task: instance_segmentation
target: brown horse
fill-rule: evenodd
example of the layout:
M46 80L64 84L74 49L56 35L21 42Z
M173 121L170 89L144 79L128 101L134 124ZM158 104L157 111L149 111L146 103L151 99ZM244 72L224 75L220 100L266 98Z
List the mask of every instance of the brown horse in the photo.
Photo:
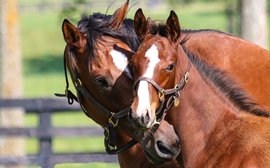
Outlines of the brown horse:
M133 95L131 87L133 83L130 72L126 68L128 62L126 56L114 49L115 44L127 50L131 48L120 40L131 39L131 37L125 37L124 33L121 29L117 30L119 25L117 18L122 18L123 10L127 9L128 1L124 6L116 11L113 16L109 16L100 14L96 14L82 18L77 27L73 25L68 21L64 20L62 28L64 38L67 44L64 55L65 59L65 63L69 70L81 105L86 114L103 127L107 133L116 135L117 139L113 138L115 142L115 146L120 147L129 142L132 136L143 145L136 145L118 154L119 162L121 167L157 167L151 163L158 164L162 164L174 158L178 155L180 150L179 145L179 140L174 131L173 127L166 122L161 123L160 127L151 137L151 129L150 133L144 134L144 131L137 130L130 126L129 122L126 115L126 110L120 111L130 105L133 99ZM66 94L71 104L76 97L68 90L68 83L67 86ZM175 161L171 161L159 167L179 167ZM136 41L128 43L132 46L137 45ZM113 125L113 132L107 125ZM123 29L125 31L135 31L132 29ZM144 155L142 148L143 148L146 155ZM149 162L146 158L147 157L152 163ZM116 112L120 113L111 113L111 111Z
M142 42L138 50L132 59L132 66L134 70L135 83L134 88L136 96L132 105L132 116L134 120L135 126L142 128L148 128L164 115L156 115L156 111L160 109L164 109L168 110L166 120L173 124L180 139L182 148L182 156L186 167L269 167L269 144L270 136L268 127L269 125L269 113L259 109L252 111L245 111L238 107L226 96L226 89L235 89L235 97L237 92L241 96L245 95L237 86L222 73L209 65L201 59L189 53L179 44L181 41L181 31L177 15L172 10L166 24L157 24L152 22L148 22L143 14L140 8L135 15L135 29ZM175 104L174 108L167 108L168 103L170 105ZM181 98L181 102L179 106L179 98ZM221 83L217 82L221 79Z

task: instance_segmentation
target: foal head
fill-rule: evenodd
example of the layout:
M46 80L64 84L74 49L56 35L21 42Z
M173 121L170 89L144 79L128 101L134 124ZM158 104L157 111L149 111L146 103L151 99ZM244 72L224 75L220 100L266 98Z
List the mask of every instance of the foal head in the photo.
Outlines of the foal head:
M94 98L103 106L113 112L119 111L129 106L133 100L132 86L133 80L132 74L128 66L129 56L132 50L136 50L139 42L133 28L133 21L124 19L127 11L128 1L127 3L119 9L111 16L100 14L95 14L84 18L79 22L77 27L71 24L69 21L65 20L62 28L65 40L67 44L65 52L65 56L67 59L67 65L70 72L76 73L81 82L81 83ZM148 158L154 163L160 164L176 157L180 150L178 142L178 138L174 131L173 127L166 122L164 122L159 130L154 135L150 141L142 146L148 155ZM88 115L96 122L104 127L108 124L108 117L98 111L86 98L79 94L80 102L86 110ZM140 141L137 136L136 140ZM74 77L72 73L70 77ZM130 122L126 121L127 125Z
M150 128L156 121L156 113L161 107L161 99L166 99L166 95L162 94L163 90L174 88L179 81L178 80L181 73L176 66L179 66L179 54L185 54L180 44L180 25L176 14L172 10L165 25L163 24L157 24L146 19L140 8L135 14L134 21L135 30L142 42L136 53L132 58L131 62L134 72L134 80L136 80L134 87L134 91L136 96L132 105L132 110L131 115L136 126L142 128Z

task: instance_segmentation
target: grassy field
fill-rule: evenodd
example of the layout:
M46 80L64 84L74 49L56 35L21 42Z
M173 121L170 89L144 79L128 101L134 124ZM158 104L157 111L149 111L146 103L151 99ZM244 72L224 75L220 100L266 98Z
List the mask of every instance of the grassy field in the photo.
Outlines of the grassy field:
M24 97L53 97L54 92L63 92L65 85L63 70L63 65L62 56L65 44L62 36L61 27L62 21L64 18L60 13L53 11L44 11L46 12L24 13L20 13L20 22L21 44L23 59L24 85ZM174 10L178 12L182 28L195 29L201 29L205 28L216 29L226 31L226 20L224 12L224 4L217 2L219 3L199 3L186 5L176 6ZM84 137L86 138L74 138L56 139L53 143L55 152L76 152L99 151L103 151L103 137L94 137L90 138ZM56 114L53 118L53 125L58 126L84 126L94 124L94 122L89 120L83 113L75 114L65 113L63 114ZM84 168L88 167L95 168L104 168L109 166L112 168L119 167L115 164L98 164L66 164L58 165L57 168ZM158 10L154 11L145 11L146 15L156 19L160 19L165 20L169 14L169 10ZM27 153L37 153L37 143L34 139L29 139L26 144ZM26 115L25 120L26 126L33 126L37 125L37 118L33 115ZM36 0L18 0L22 4L35 4ZM135 6L130 12L128 16L132 18L134 14L134 11L140 6ZM94 8L90 10L98 12L101 9ZM51 1L47 0L47 2L55 2Z

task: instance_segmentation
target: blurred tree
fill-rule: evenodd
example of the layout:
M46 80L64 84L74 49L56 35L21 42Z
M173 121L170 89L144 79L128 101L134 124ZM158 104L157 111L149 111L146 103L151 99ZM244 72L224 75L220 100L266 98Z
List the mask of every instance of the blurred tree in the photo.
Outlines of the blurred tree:
M183 3L182 4L190 3L195 1L199 1L197 0L167 0L167 2L170 6L175 7L175 5Z
M251 41L263 47L267 48L268 33L267 14L267 0L242 0L241 25L241 34L244 39Z
M86 3L90 3L90 1L88 0L73 0L65 4L63 9L60 13L60 17L61 19L63 18L67 18L71 21L74 22L78 20L80 18L78 18L81 14L82 13L86 13L87 7Z
M241 0L224 0L226 6L225 7L225 12L227 19L227 30L228 32L233 34L240 35L240 26L241 4Z
M21 57L19 43L19 29L18 25L17 4L16 0L1 0L0 7L0 98L14 98L22 96L22 80L21 61ZM0 142L0 155L9 156L20 156L24 155L24 140L16 137L10 138L1 137ZM0 109L0 127L19 127L23 126L24 117L24 112L19 109Z

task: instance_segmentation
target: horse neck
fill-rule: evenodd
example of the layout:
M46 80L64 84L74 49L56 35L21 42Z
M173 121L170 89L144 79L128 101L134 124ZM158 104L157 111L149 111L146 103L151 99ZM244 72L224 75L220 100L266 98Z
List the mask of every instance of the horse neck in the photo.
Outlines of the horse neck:
M237 111L231 102L210 82L204 79L204 78L196 68L192 64L190 71L190 78L188 82L181 92L180 99L180 105L168 112L168 120L173 123L178 135L180 136L181 144L183 151L182 155L186 163L189 164L193 161L198 153L203 150L205 144L210 135L215 129L218 122L222 121L225 116L229 116L232 117L237 115ZM182 69L179 74L184 74L185 71L185 67L187 67L189 62L188 58L184 56L180 58L181 66L177 67ZM181 79L179 75L176 81L180 81Z

